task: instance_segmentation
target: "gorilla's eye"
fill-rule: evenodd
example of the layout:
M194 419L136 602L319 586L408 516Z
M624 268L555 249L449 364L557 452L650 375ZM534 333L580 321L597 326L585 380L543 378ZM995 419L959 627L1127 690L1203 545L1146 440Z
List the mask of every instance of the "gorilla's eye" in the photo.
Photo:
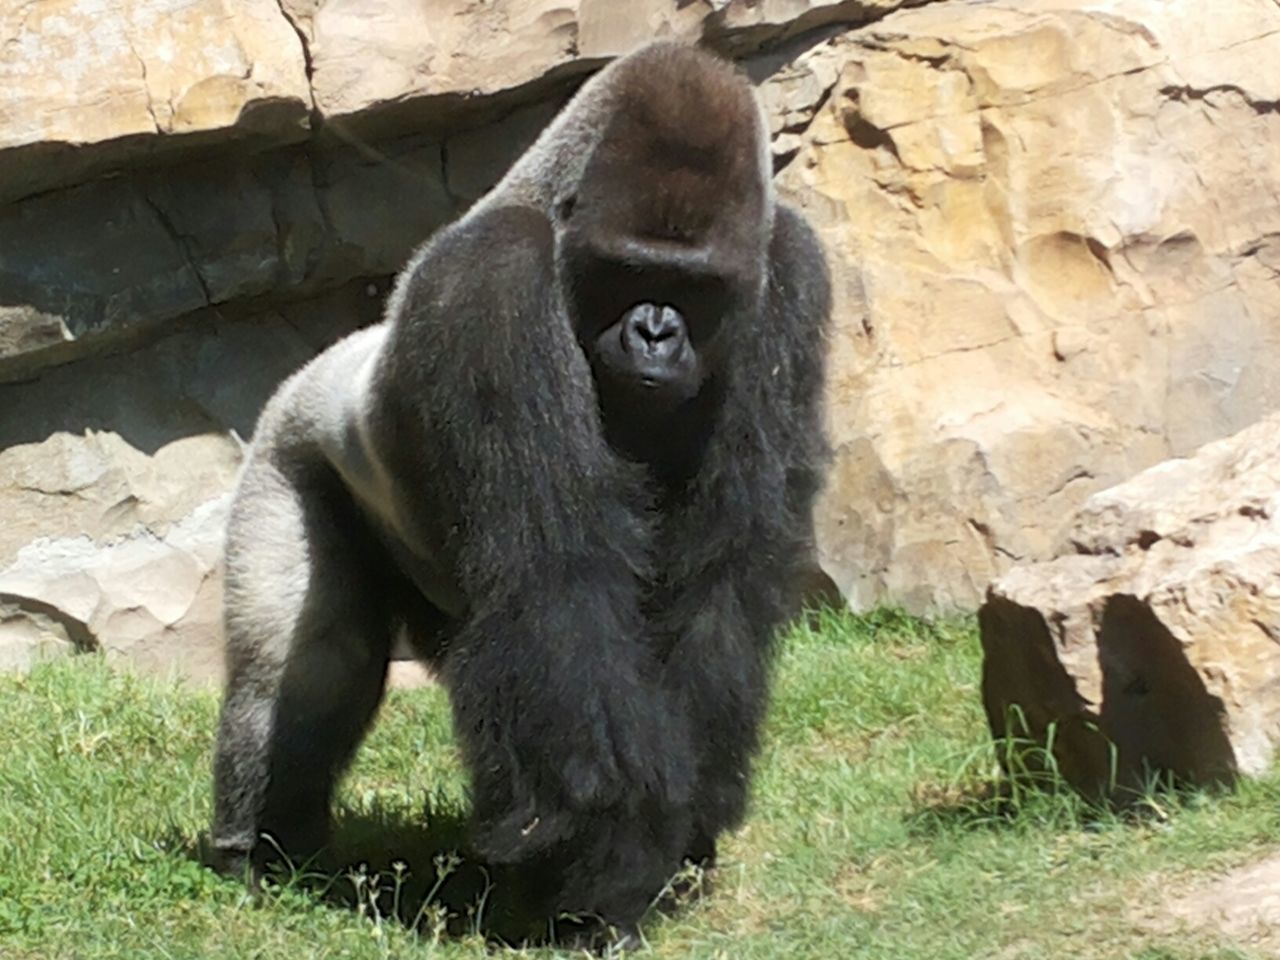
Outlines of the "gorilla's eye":
M560 200L556 206L556 216L561 221L568 221L572 215L577 201L576 195L570 195Z

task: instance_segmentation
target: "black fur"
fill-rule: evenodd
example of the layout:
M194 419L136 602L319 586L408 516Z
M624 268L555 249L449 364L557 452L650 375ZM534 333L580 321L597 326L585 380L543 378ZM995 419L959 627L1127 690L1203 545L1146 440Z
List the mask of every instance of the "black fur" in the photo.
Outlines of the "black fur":
M811 549L810 511L826 457L819 414L829 287L822 251L802 218L769 195L752 93L730 68L696 51L657 45L623 60L579 109L605 114L578 182L553 184L554 209L539 208L536 191L499 184L495 198L432 238L401 279L384 330L339 345L284 386L265 412L235 501L228 540L228 687L216 754L214 843L234 865L263 851L263 834L293 853L323 844L332 788L377 707L394 627L406 623L446 684L472 785L475 845L486 858L536 877L546 912L592 913L622 928L632 927L685 858L711 862L717 836L741 820L767 692L771 635L786 614L791 578ZM649 383L629 374L627 351L600 366L599 343L616 347L615 321L640 300L674 305L681 361L645 360ZM365 358L374 372L352 415L339 395Z

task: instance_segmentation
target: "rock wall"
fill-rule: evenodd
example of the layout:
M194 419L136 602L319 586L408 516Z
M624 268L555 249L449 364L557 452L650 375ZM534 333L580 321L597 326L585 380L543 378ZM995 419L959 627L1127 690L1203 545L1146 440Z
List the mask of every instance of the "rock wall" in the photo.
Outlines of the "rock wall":
M797 59L770 87L781 92L818 90L813 111L779 112L779 130L798 151L781 180L820 220L847 282L834 350L832 427L841 455L821 514L828 568L856 605L891 596L912 607L973 606L988 580L1016 561L1047 557L1083 498L1151 464L1235 431L1280 406L1280 34L1280 8L1264 0L1231 0L1208 8L1194 0L1026 1L1017 3L934 3L839 37Z
M896 600L913 609L975 607L988 580L1014 561L1047 557L1086 495L1280 407L1280 8L1268 0L1223 0L1208 18L1198 0L701 0L497 0L485 4L391 0L36 0L2 10L0 162L0 656L19 661L68 645L96 645L156 664L175 642L196 673L217 662L218 532L227 490L259 405L277 381L330 340L377 316L388 279L416 243L484 192L584 77L607 58L653 36L696 38L741 60L769 103L780 190L819 224L837 273L830 425L838 460L819 515L824 566L855 607Z

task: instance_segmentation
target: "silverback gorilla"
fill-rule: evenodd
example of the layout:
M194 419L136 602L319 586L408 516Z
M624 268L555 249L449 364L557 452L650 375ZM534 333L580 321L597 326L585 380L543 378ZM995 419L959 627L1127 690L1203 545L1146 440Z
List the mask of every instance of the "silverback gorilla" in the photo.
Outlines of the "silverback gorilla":
M752 88L731 66L695 48L655 43L613 63L588 82L490 194L419 249L399 276L383 322L337 343L284 383L263 411L234 500L227 536L228 679L216 748L213 841L223 865L236 871L263 860L266 846L303 856L326 844L331 794L380 702L392 639L402 629L446 685L472 791L474 849L491 863L535 872L549 911L589 915L629 932L683 861L712 862L718 834L741 820L767 692L771 635L787 613L793 573L811 552L811 507L826 456L819 411L830 287L822 250L802 217L774 199L766 124Z

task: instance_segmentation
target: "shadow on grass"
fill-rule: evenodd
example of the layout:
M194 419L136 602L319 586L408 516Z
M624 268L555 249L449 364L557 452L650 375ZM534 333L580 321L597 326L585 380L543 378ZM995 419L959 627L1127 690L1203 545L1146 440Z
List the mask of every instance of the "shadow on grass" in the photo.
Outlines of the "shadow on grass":
M556 947L610 958L623 954L638 945L633 935L623 937L593 916L549 916L546 884L535 867L528 874L507 867L487 865L467 851L468 815L464 809L427 803L419 816L401 809L339 810L334 819L332 840L326 850L306 864L271 864L259 882L250 884L256 896L267 903L296 892L335 909L348 910L375 923L398 923L430 946L451 940L479 938L492 948ZM707 894L712 886L711 875L698 866L686 864L656 899L642 926L687 908ZM214 871L218 867L207 833L193 842L189 836L174 834L167 845Z
M1179 811L1232 791L1230 783L1195 785L1164 771L1146 770L1133 787L1112 783L1106 791L1083 791L1072 786L1053 765L1051 755L1044 765L1010 766L1009 757L1017 755L1011 750L1005 752L1003 770L982 774L971 769L946 782L925 781L915 785L907 818L909 827L915 835L931 836L954 831L998 830L1096 830L1115 825L1145 825L1166 821Z
M911 808L907 815L908 824L915 835L935 835L953 831L1000 830L1020 830L1029 826L1063 828L1078 828L1113 816L1113 812L1053 783L1018 783L1002 777L994 776L946 783L924 782L913 787Z
M408 816L405 811L377 807L365 811L338 810L335 816L332 843L315 866L326 885L318 891L327 902L373 917L395 920L431 939L477 935L507 941L519 937L512 918L500 915L507 899L498 895L511 883L496 870L468 852L466 811L446 806L437 808L428 803L419 816Z
M419 815L391 807L357 811L341 808L335 813L331 843L321 854L304 864L283 863L267 866L256 893L266 901L289 892L300 892L332 908L347 910L374 921L399 923L429 943L476 936L496 945L543 945L553 941L553 925L522 906L538 900L509 869L487 865L467 851L467 811L428 803ZM173 837L173 846L212 870L217 864L206 833L193 844L188 837ZM561 933L571 925L562 922Z

